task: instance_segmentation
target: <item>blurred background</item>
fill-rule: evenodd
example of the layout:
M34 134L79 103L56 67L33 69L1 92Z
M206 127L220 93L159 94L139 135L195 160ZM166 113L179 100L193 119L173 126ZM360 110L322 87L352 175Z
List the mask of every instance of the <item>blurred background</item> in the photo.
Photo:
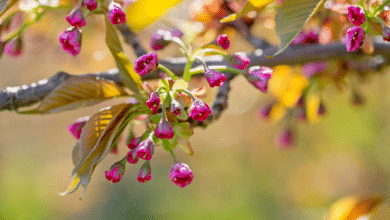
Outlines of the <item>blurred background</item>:
M190 157L180 150L175 150L178 159L189 165L195 176L193 182L183 189L176 186L169 180L169 170L172 165L170 155L160 147L156 149L152 163L152 180L143 185L136 180L141 164L132 165L128 164L124 178L119 183L111 184L105 179L104 172L127 153L125 140L119 143L119 155L110 154L97 166L84 199L80 202L81 190L61 198L58 193L64 191L70 182L70 175L73 168L71 152L76 140L67 130L67 126L77 118L92 114L106 106L122 102L127 99L116 99L91 107L50 115L19 115L14 112L0 112L0 219L325 219L330 206L339 199L349 195L362 194L389 194L390 172L390 69L386 68L365 82L358 90L365 96L365 104L358 107L351 104L350 91L328 86L323 94L327 112L317 124L297 123L294 129L294 150L281 150L275 147L275 137L285 126L283 121L273 124L266 123L259 118L259 109L273 99L271 94L265 95L249 84L244 77L239 76L233 82L227 110L220 119L205 129L197 128L190 140L195 153ZM0 62L0 89L32 83L50 77L60 70L73 74L100 72L116 67L104 40L104 21L102 16L89 16L83 32L82 52L75 58L63 51L57 37L68 25L65 19L68 11L57 13L52 13L37 24L28 29L23 36L24 47L22 58L3 56ZM240 51L252 52L254 48L234 30L228 29L232 44L229 53ZM179 21L177 11L188 10L189 4L185 2L178 5L161 19L163 24L174 24ZM149 50L148 39L153 31L162 26L155 23L139 32L143 45ZM390 219L390 206L385 203L380 206L375 219ZM209 88L204 80L194 78L192 83L196 85L206 85L208 90L207 102L212 103L216 90ZM177 45L171 45L158 55L163 56L180 56ZM131 60L136 59L132 49L125 47Z

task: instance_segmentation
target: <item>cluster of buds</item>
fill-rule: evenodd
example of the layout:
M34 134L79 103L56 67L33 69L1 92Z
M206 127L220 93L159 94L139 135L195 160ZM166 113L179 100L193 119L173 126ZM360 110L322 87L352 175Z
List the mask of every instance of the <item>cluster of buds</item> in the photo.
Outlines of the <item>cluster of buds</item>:
M0 41L0 57L4 51L7 55L13 58L19 57L22 55L23 49L23 45L21 33L19 33L11 39L6 40L4 41ZM2 34L6 32L10 32L10 31L11 22L13 26L20 26L21 17L25 13L19 12L21 13L14 13L12 14L3 21L0 22L0 34Z
M62 32L59 37L59 40L63 48L63 50L69 53L74 56L78 55L81 51L82 33L81 28L86 25L85 16L90 12L84 12L84 6L90 11L94 11L98 6L98 0L83 0L81 5L76 6L66 17L66 19L71 26ZM107 15L109 20L113 24L117 24L126 22L126 16L122 9L120 5L114 2L111 2L108 7Z
M359 6L353 5L348 7L348 15L349 19L355 26L348 29L344 39L344 41L347 51L350 52L357 50L363 43L363 40L365 36L365 32L362 27L359 27L366 21L364 9Z

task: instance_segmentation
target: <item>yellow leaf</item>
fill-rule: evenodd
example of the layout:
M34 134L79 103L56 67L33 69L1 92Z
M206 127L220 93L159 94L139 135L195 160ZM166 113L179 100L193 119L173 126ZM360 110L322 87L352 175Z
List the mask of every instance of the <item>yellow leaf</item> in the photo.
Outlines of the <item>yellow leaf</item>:
M366 197L368 196L351 195L353 196L346 197L339 200L333 204L330 210L328 220L354 220L364 215L371 215L375 212L377 207L380 205L384 198L384 196L374 196Z
M172 88L172 91L175 91L180 89L184 90L186 89L188 84L184 81L184 80L181 79L177 80L174 84Z
M280 120L285 114L287 109L283 104L279 103L276 103L272 108L270 112L269 119L271 123L274 123Z
M62 196L72 193L76 190L78 189L78 188L81 184L81 182L79 176L77 175L74 181L72 181L70 185L68 187L64 192L60 193L58 193Z
M126 13L126 18L127 22L131 29L135 31L139 31L153 22L166 12L170 8L177 4L182 0L138 0L132 4L129 8Z
M269 90L272 94L278 98L280 102L287 107L291 107L295 105L301 95L303 90L307 87L308 83L307 79L302 76L300 72L294 71L291 67L285 65L274 67L273 75L269 81Z
M268 4L269 3L275 1L273 0L249 0L250 3L254 6L258 8L262 7Z
M309 122L314 123L318 122L320 118L318 113L320 105L320 99L318 95L314 94L307 99L306 105L307 117L309 121Z

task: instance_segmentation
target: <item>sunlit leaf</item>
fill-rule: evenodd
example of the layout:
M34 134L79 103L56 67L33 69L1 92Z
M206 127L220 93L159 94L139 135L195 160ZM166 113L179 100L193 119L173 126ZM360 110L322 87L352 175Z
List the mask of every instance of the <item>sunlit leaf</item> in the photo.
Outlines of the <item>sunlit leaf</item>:
M111 81L100 78L89 76L71 76L71 77L59 85L44 98L40 103L36 109L22 112L18 112L27 114L38 113L44 114L49 113L54 113L78 108L93 105L112 98L119 96L127 95L127 94L122 87Z
M333 204L330 210L328 220L353 220L357 219L362 216L370 216L374 214L377 208L381 203L384 199L384 196L369 196L371 197L365 196L354 195L352 196L346 197L339 200Z
M105 21L106 25L106 43L112 54L116 62L119 72L119 76L122 81L128 88L137 93L139 93L139 91L142 87L142 82L141 78L134 70L134 66L126 56L123 51L122 47L115 29L108 19L106 17Z
M131 108L135 105L127 103L129 104L120 104L106 108L93 115L83 127L80 139L74 148L72 154L72 158L75 166L72 172L72 175L77 174L84 188L83 195L90 180L90 178L97 164L106 156L110 149L116 142L126 126L131 119L136 116L136 110Z
M301 75L299 71L288 66L282 65L283 66L278 66L274 68L273 74L269 82L268 88L269 92L278 98L280 102L287 107L291 107L295 105L301 95L303 90L308 86L308 80Z
M275 21L276 25L275 29L280 39L281 43L279 50L273 55L279 54L286 49L289 45L294 39L301 31L305 23L315 14L325 1L326 0L285 0L279 8L278 8Z
M162 15L167 12L168 9L178 4L182 0L166 0L162 1L160 0L138 0L131 5L126 12L126 18L127 22L131 29L135 31L139 31L153 22L157 19Z
M190 124L186 122L182 122L182 123L175 124L173 127L173 130L176 135L185 139L187 139L191 136L193 135L193 130L190 126Z
M174 84L172 88L172 91L175 91L180 89L183 90L187 89L188 83L187 84L184 80L180 79L178 80L174 83Z
M271 2L275 1L273 0L249 0L249 4L250 3L255 7L259 8L264 6L270 3Z
M76 190L78 189L78 188L81 184L81 182L79 176L75 176L77 177L72 181L68 187L64 192L60 193L58 193L62 196L72 193Z
M287 109L284 104L278 103L273 106L272 107L272 108L269 115L269 121L272 123L274 123L278 121L282 118L283 118L286 113Z
M177 141L176 146L180 147L183 151L189 155L193 155L194 153L194 152L189 141L181 138L179 138L181 137L177 138Z
M306 105L307 118L309 122L314 123L318 122L320 118L319 115L320 99L320 97L316 94L312 94L307 98Z

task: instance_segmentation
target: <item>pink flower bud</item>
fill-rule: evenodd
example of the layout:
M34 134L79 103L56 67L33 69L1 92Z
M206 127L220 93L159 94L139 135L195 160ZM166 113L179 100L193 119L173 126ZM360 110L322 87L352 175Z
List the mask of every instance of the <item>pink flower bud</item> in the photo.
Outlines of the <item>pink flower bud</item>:
M352 97L352 104L356 106L360 106L364 104L365 100L365 98L358 93L357 92L353 92Z
M118 161L120 162L117 162L111 166L110 170L105 172L105 176L107 180L113 182L111 183L116 183L120 181L125 171L125 165L121 162L123 161Z
M153 50L161 50L164 48L168 45L169 45L172 39L172 35L170 31L159 29L151 36L150 45Z
M178 186L183 188L191 183L194 177L194 176L188 165L183 163L176 163L171 167L170 171L170 175L169 175L172 182Z
M73 26L77 28L81 28L81 27L86 25L86 21L85 20L82 12L80 8L74 8L66 18L67 21Z
M297 119L302 122L306 121L307 117L306 116L306 111L304 107L302 106L298 106L296 112L297 110L296 117Z
M347 34L345 35L344 42L346 46L347 51L350 52L357 50L363 43L363 41L365 34L363 29L359 26L354 26L356 27L352 27L347 30Z
M216 43L222 47L222 48L226 50L228 49L230 45L230 41L227 35L225 34L221 35L219 35L216 41L218 42Z
M257 88L261 91L265 93L267 92L268 84L268 82L272 75L273 71L271 68L263 66L255 66L249 68L249 72L247 76L248 80Z
M176 28L172 28L170 31L173 37L182 38L184 34L183 33L182 31Z
M318 115L321 116L325 115L326 111L326 109L323 103L324 102L320 102L319 108L318 111Z
M98 5L97 0L83 0L83 6L86 6L88 10L93 11L97 8Z
M142 159L146 160L150 160L151 159L154 152L154 149L155 145L153 140L152 135L150 137L141 142L138 148L137 149L137 156Z
M177 116L180 116L181 114L181 106L179 102L173 99L172 98L171 107L171 112Z
M270 114L272 109L274 105L275 104L270 103L272 104L269 104L260 109L259 115L260 117L260 119L268 121L270 118Z
M293 148L293 131L289 128L288 128L284 130L277 136L276 143L275 143L278 148L282 150L288 150Z
M350 20L353 24L358 26L363 24L365 21L365 14L364 9L359 6L353 5L348 7L348 16Z
M205 71L205 77L209 83L210 87L218 86L222 86L223 84L226 80L226 76L223 74L217 71L207 68Z
M326 70L327 66L327 63L325 62L315 62L311 63L307 63L302 66L303 74L305 76L308 78L310 78L315 75Z
M129 151L127 155L127 161L132 164L134 164L138 162L138 158L137 153L135 149L133 149Z
M89 119L90 117L88 116L86 116L78 119L74 122L68 126L68 130L70 131L72 135L78 139L80 139L81 134L82 130L82 129L86 123Z
M63 49L67 52L75 56L79 54L81 49L81 43L82 35L81 30L74 27L70 27L62 32L59 37L59 40L62 45Z
M237 53L233 55L232 54L230 62L232 66L236 68L244 70L247 69L248 66L250 62L250 59L244 55Z
M199 121L203 121L208 118L208 117L211 113L211 110L207 104L202 101L198 99L196 99L192 104L191 109L190 107L189 117L190 117L195 120Z
M151 169L149 161L145 161L145 162L142 166L140 170L140 172L137 178L137 180L141 183L145 183L152 179L151 174Z
M146 105L153 111L151 112L156 112L158 109L160 102L160 98L158 92L153 92L149 94L149 98L146 102Z
M18 37L14 38L9 42L5 45L5 51L9 56L14 57L19 57L22 53L22 40L20 36L20 34Z
M134 69L138 74L142 76L152 72L156 70L158 67L158 57L156 53L150 52L150 53L143 55L139 57L135 60Z
M384 25L382 25L382 29L383 39L386 41L390 42L390 28Z
M138 138L133 138L131 142L128 144L127 145L129 149L134 149L138 147L141 142L141 138L143 137L136 137Z
M108 17L111 22L111 23L115 25L115 24L124 23L126 22L126 16L124 12L122 10L121 6L117 3L111 2L108 8Z
M318 44L319 40L319 30L317 29L313 29L309 32L301 31L299 35L293 40L291 44L299 45L314 44Z
M162 117L160 121L155 130L155 136L161 139L172 139L174 135L173 130L172 132L172 127L167 120L163 117Z

